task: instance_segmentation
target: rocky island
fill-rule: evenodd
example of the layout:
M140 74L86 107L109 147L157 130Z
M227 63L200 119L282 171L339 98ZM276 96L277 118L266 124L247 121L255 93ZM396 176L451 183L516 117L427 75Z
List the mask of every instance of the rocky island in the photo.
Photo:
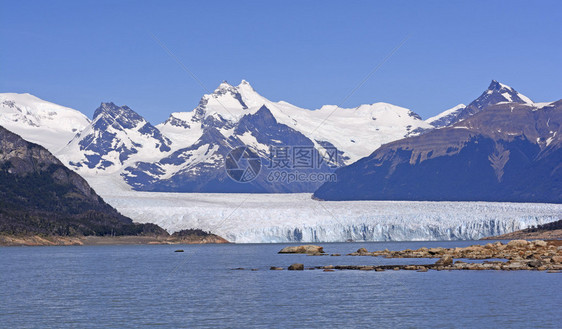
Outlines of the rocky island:
M382 250L369 252L364 247L346 256L364 256L394 258L421 258L428 259L437 258L435 262L426 264L394 265L331 265L311 267L306 269L322 269L326 271L341 270L358 270L373 271L396 270L414 270L422 272L431 270L532 270L554 272L562 272L562 241L558 240L548 241L538 240L534 241L520 240L513 240L507 243L498 242L481 245L474 245L462 248L427 248L423 247L415 250L408 249L399 251ZM304 270L305 266L296 262L287 268L291 270ZM341 256L338 254L309 253L310 256L320 256L324 255ZM282 267L273 266L270 270L282 270ZM469 262L482 259L484 262ZM298 251L300 247L293 247Z

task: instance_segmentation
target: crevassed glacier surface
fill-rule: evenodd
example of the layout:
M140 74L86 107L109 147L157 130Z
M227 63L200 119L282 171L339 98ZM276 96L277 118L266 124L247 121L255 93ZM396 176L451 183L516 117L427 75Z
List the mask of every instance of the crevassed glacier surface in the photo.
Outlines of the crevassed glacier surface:
M311 200L311 194L206 194L135 192L90 180L106 201L137 222L154 222L171 232L189 228L198 228L218 234L232 242L241 243L302 242L388 241L421 240L454 240L477 239L487 236L502 234L536 225L558 220L562 217L562 204L466 202L359 201L333 202Z

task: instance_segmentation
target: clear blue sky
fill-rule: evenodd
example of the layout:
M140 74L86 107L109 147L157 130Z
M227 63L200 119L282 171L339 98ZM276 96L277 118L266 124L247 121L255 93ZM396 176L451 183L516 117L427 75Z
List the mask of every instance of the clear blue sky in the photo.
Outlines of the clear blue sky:
M259 93L273 100L284 100L299 106L315 109L324 104L339 104L384 57L409 34L409 40L343 105L348 107L382 101L410 108L426 118L459 103L467 103L480 95L493 78L505 83L538 102L562 99L562 6L559 1L277 1L84 1L24 1L0 0L0 92L28 92L44 99L80 110L90 116L103 100L128 105L155 124L164 121L171 112L192 110L205 92L151 37L152 32L212 91L224 80L237 85L242 78L248 80Z

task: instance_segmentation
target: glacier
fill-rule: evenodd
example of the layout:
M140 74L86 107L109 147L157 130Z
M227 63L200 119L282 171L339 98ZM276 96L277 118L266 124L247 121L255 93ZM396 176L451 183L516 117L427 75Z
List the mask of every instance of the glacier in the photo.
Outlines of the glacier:
M376 201L339 201L333 202L313 200L309 193L287 194L222 194L141 192L127 190L121 181L119 186L95 176L88 180L105 200L123 214L140 223L152 222L161 226L170 232L191 228L198 228L215 233L234 243L334 242L359 241L413 241L436 240L473 240L488 236L498 235L562 219L562 204L483 202Z

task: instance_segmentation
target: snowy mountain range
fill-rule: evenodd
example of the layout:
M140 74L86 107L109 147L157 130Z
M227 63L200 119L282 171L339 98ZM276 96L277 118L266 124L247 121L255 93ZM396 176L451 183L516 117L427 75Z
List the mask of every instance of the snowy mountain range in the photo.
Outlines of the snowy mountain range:
M45 146L71 168L84 176L103 175L118 177L137 190L196 192L313 192L322 182L304 180L281 181L268 178L274 168L273 152L285 151L294 162L294 152L305 152L314 165L308 168L285 167L281 173L331 173L335 168L349 164L369 154L382 144L408 136L415 135L432 127L411 110L385 103L377 103L350 108L328 105L312 111L284 102L271 101L257 93L248 82L243 80L237 87L224 82L211 94L204 95L193 111L172 113L164 123L154 126L127 106L118 106L112 103L102 103L90 121L80 112L43 101L31 95L1 94L0 122L9 129L30 140ZM231 150L244 145L250 146L261 161L260 176L247 184L242 184L228 177L224 168L226 158ZM64 116L64 125L57 122Z
M224 82L211 94L204 95L193 111L172 113L164 123L154 126L127 106L118 106L112 103L102 103L91 121L80 112L44 101L28 94L0 94L0 124L29 140L44 146L60 158L62 162L85 177L101 175L125 182L133 189L147 191L202 192L313 192L323 181L307 179L312 174L330 175L337 167L349 165L362 158L368 156L382 145L404 138L423 134L433 129L450 126L480 111L488 105L512 101L532 104L529 99L507 86L494 81L482 95L467 106L459 105L425 121L411 110L386 103L373 103L351 108L339 108L333 105L327 105L315 110L304 109L288 103L271 101L257 93L248 82L243 80L237 87ZM234 170L227 173L225 167L230 151L243 146L249 146L248 151L260 161L260 167L253 180L242 184L229 176ZM307 173L305 179L281 180L271 174L280 172L289 175ZM309 160L309 166L295 166L297 152ZM289 158L285 167L279 167L278 154Z

